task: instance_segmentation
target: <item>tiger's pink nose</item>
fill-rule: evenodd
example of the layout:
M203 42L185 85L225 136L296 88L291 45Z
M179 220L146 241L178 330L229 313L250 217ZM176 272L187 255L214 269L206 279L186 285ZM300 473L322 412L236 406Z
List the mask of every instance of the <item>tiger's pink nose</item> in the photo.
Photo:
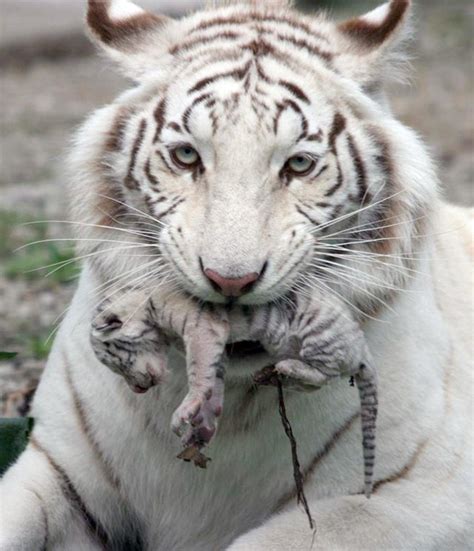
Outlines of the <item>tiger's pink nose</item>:
M213 287L224 296L233 297L237 297L242 295L249 291L253 285L259 278L260 274L255 272L247 274L238 278L225 278L217 272L211 269L205 269L204 273L210 281Z

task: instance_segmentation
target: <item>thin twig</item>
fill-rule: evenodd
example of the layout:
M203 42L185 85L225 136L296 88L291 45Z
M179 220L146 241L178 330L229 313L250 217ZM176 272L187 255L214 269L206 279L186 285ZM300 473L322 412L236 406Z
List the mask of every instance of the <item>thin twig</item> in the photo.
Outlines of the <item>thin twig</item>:
M293 467L293 475L297 492L297 503L302 505L308 518L309 523L311 530L315 530L315 526L304 491L304 482L298 457L297 450L297 445L286 410L281 376L275 370L273 366L267 366L254 375L254 382L259 385L272 386L276 386L278 392L279 412L282 423L285 433L290 441Z

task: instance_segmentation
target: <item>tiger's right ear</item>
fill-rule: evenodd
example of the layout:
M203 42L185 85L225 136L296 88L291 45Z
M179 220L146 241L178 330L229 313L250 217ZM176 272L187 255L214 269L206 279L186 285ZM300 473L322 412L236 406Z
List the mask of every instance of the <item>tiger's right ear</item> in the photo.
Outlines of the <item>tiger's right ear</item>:
M148 70L152 70L157 67L153 62L166 53L170 29L175 21L165 16L157 15L147 12L128 0L88 0L87 23L90 38L110 57L117 62L128 76L137 80Z

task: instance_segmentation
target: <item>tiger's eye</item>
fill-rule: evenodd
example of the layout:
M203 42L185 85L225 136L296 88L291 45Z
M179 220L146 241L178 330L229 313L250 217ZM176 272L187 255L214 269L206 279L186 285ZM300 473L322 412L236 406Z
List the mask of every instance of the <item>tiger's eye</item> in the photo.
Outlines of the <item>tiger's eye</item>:
M315 164L314 160L309 157L302 155L297 155L287 160L287 166L289 170L295 174L300 175L308 174L313 169Z
M183 168L191 168L197 165L200 161L200 157L198 153L192 146L188 145L183 145L175 148L171 152L171 156L174 162L179 166Z

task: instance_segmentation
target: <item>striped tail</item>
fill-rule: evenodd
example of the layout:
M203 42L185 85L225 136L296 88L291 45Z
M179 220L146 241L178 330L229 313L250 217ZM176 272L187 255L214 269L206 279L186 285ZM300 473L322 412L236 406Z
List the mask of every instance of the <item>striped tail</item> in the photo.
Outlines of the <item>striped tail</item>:
M361 406L362 441L363 445L364 473L365 495L369 499L372 491L375 456L376 422L378 399L377 401L377 383L375 371L368 365L362 363L359 373L354 377L359 391Z

